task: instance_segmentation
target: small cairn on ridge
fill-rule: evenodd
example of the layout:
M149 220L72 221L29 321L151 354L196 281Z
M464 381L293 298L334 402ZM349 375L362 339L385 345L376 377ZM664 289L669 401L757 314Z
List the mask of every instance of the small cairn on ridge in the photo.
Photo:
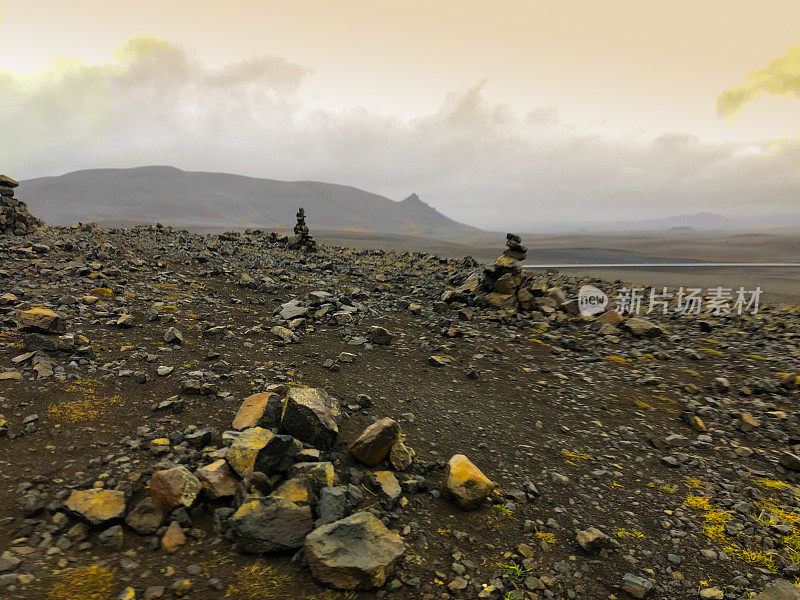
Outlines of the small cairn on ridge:
M292 249L299 249L305 252L313 253L317 251L317 246L316 242L309 232L309 230L305 222L305 212L301 206L296 214L297 222L294 228L294 236L289 239L288 247Z
M527 247L522 245L520 236L512 233L507 233L506 249L505 249L503 254L519 261L524 261L527 257Z
M15 180L4 175L0 175L0 234L11 235L23 235L30 233L43 226L43 222L29 213L25 203L14 198L14 189L20 184Z

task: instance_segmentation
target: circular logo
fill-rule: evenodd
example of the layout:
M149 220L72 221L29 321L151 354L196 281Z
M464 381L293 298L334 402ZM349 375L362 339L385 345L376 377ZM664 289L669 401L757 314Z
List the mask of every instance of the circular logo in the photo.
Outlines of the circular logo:
M578 295L578 305L580 313L586 316L593 316L604 312L608 303L608 297L603 291L592 285L585 285L580 288Z

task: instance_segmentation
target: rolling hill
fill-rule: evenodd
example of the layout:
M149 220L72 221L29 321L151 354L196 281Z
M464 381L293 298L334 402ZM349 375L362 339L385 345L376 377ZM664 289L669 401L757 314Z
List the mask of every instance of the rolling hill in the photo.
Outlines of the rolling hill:
M90 222L111 225L125 225L159 222L174 226L287 228L293 226L297 207L305 207L311 229L387 233L419 236L456 238L474 235L478 230L450 219L422 201L415 193L400 202L353 187L313 181L288 182L221 173L185 171L169 166L149 166L127 169L98 169L78 171L59 176L32 179L21 182L18 195L35 215L54 225Z

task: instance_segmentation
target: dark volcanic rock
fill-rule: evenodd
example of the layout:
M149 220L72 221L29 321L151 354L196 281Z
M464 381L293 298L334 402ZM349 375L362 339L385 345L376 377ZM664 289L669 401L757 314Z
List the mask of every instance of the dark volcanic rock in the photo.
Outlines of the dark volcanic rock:
M338 436L339 403L324 390L319 388L291 387L288 392L280 427L281 431L315 447L323 449L328 448L334 444Z
M371 514L361 512L317 529L308 535L305 542L305 552L313 577L325 585L342 590L368 590L382 587L395 568L406 548L399 536L390 533L382 522Z
M299 548L313 528L313 518L309 506L299 506L284 498L272 496L253 500L242 505L233 515L230 520L229 538L234 542L237 551L245 553L261 553L286 551Z

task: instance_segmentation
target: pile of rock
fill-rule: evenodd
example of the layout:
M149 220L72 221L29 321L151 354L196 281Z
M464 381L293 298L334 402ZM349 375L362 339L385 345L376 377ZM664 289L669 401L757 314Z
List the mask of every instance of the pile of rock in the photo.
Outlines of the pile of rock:
M517 235L512 233L507 233L506 249L504 251L503 255L523 262L527 257L527 247L523 246L521 242L521 238Z
M209 464L201 465L192 461L159 463L146 488L131 491L135 500L130 503L124 491L94 488L73 491L65 503L65 513L107 533L110 526L122 536L121 521L138 534L160 536L159 548L171 554L187 543L180 515L205 503L214 513L215 525L238 553L261 554L303 550L313 577L326 586L344 590L381 588L395 571L406 549L403 540L371 512L356 510L365 498L357 485L338 484L333 464L322 456L334 446L338 436L339 402L323 389L277 384L244 400L232 424L233 429L221 434L228 447L212 446L219 438L213 428L194 429L183 438L189 447L213 449ZM371 425L350 447L350 452L359 460L374 467L387 458L406 469L413 458L413 451L403 444L399 424L388 418ZM392 494L392 506L402 493L394 474L387 470L374 472L373 487L382 497ZM471 501L480 504L482 491L469 483ZM151 448L170 447L171 439L151 439ZM411 458L401 461L403 451Z
M490 266L484 267L483 271L476 271L456 290L446 292L442 299L449 303L455 302L484 303L511 314L521 310L531 310L535 303L535 298L543 297L547 291L536 285L531 276L523 271L522 262L527 256L527 248L522 245L520 236L508 232L505 252Z
M215 527L239 553L256 554L303 551L312 575L322 585L339 590L375 590L384 586L400 564L407 547L399 534L387 528L380 509L364 505L363 482L379 500L383 510L389 511L402 504L402 493L422 493L431 489L423 476L407 475L400 482L394 472L406 471L415 461L415 452L405 444L400 425L390 417L374 421L346 449L355 459L372 470L365 473L354 467L347 470L348 485L334 470L334 463L324 459L338 441L339 402L323 389L277 384L244 400L229 430L221 434L223 448L215 445L221 438L212 427L188 429L179 447L202 449L207 458L191 450L184 460L163 460L156 465L147 486L116 490L100 487L73 490L63 504L63 513L100 532L99 539L116 538L120 547L125 533L121 523L140 535L153 536L154 546L171 555L187 543L189 513L204 504L214 515ZM464 455L455 455L448 461L441 492L466 511L483 507L496 486ZM152 438L149 443L155 455L177 450L176 439Z
M518 235L508 233L505 251L493 264L472 272L456 289L449 289L442 294L437 310L441 311L464 304L493 308L503 317L510 317L519 314L538 312L550 319L561 320L569 315L577 316L581 313L578 299L574 296L578 291L577 286L571 283L563 287L551 286L552 279L546 275L538 275L523 269L522 261L527 258L527 248L523 246ZM580 318L597 324L596 330L603 335L613 335L625 331L636 338L658 338L664 334L664 329L655 323L643 318L623 315L613 308L602 313ZM439 357L433 356L430 363L438 366ZM457 283L463 276L449 280L451 284Z
M296 215L297 222L294 228L294 236L289 239L289 248L301 250L305 252L317 252L317 246L316 242L309 232L309 230L305 222L305 213L303 208L300 207Z
M43 225L43 222L30 214L25 203L14 198L14 188L18 187L18 182L11 178L4 175L0 175L0 234L13 235L24 235L36 230Z

